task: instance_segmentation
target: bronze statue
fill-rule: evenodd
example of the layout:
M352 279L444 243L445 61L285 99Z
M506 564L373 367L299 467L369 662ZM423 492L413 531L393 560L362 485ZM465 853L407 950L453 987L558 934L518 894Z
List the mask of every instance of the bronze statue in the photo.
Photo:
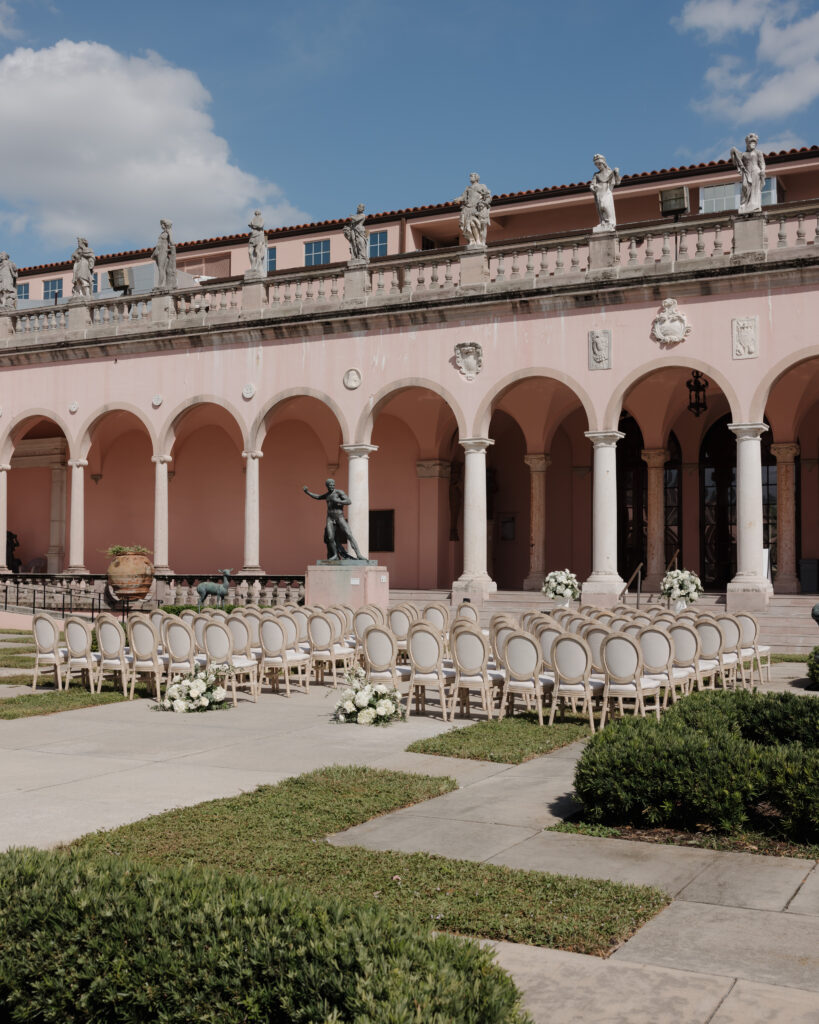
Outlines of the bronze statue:
M324 482L327 489L324 494L313 493L304 485L303 490L310 498L327 502L327 516L323 540L327 547L327 561L335 561L352 558L345 545L350 543L357 559L364 560L344 515L344 506L348 506L352 503L346 493L335 488L335 482L331 477Z

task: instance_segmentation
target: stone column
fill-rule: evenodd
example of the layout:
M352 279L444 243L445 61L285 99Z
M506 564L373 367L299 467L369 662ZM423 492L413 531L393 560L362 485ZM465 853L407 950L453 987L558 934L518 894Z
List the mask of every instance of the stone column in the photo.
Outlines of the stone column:
M52 573L59 573L63 571L65 548L66 504L66 465L52 466L51 475L49 547L47 554L47 572Z
M801 589L796 572L796 515L795 458L800 453L799 445L794 442L771 444L771 451L777 461L777 570L773 589L778 593L799 593Z
M770 581L763 576L763 520L762 513L761 434L769 428L763 423L750 424L728 424L737 439L736 494L737 573L727 587L727 611L761 609L767 606L772 590Z
M171 572L169 564L168 498L168 465L173 457L169 455L157 455L152 457L152 461L155 465L155 499L154 522L154 573L167 574Z
M530 469L530 556L529 573L523 583L523 590L541 591L545 577L546 487L546 473L551 461L549 454L526 454L523 459Z
M71 505L68 573L74 574L87 573L87 569L84 565L84 470L88 463L86 459L70 459L67 464L71 469Z
M670 455L666 449L646 449L641 452L641 456L647 465L647 562L643 584L643 589L647 592L659 592L665 568L665 515L664 492L664 466Z
M449 522L448 509L448 495L451 466L450 461L437 459L424 459L416 461L416 472L419 483L419 575L418 585L422 589L435 589L442 585L448 587L449 581L446 565L448 550Z
M260 557L259 477L259 461L263 455L262 450L249 450L241 452L246 461L245 486L245 512L244 557L243 573L261 574Z
M351 502L348 511L348 524L364 559L369 557L369 456L379 448L370 444L341 445L348 457L348 496Z
M463 574L453 585L453 591L475 591L481 596L498 589L487 573L487 506L486 483L486 449L495 442L488 438L468 438L460 441L465 451L464 486L464 517Z
M5 540L8 527L7 522L8 518L7 513L7 497L8 473L11 468L10 464L0 464L0 575L9 574L11 570L7 567L7 553Z
M584 602L603 605L615 604L625 584L617 570L617 498L616 443L626 435L617 430L601 432L588 432L584 435L591 441L594 447L593 462L593 486L592 573L582 586L582 598Z

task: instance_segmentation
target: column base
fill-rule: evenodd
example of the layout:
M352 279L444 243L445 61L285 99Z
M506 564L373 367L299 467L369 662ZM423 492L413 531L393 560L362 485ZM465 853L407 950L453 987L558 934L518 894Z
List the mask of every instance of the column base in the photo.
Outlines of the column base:
M617 575L593 574L581 585L581 603L590 604L602 607L612 607L618 603L626 583Z
M173 570L167 565L159 565L155 564L153 568L154 576L174 576L175 574Z
M796 575L786 576L777 574L773 584L774 593L791 594L796 594L801 593L801 583Z
M472 601L483 601L489 594L497 591L497 584L485 573L478 575L463 575L452 583L452 601L456 604L460 603L464 598L468 598Z
M262 568L258 565L252 566L245 566L241 568L240 573L242 575L264 576L266 574Z
M523 591L542 591L543 584L545 580L545 572L532 572L527 576L523 582Z
M0 566L0 576L14 575L8 567L4 565L5 566Z
M84 566L73 566L69 565L62 574L65 575L90 575L89 570Z
M730 613L737 611L761 611L766 609L773 594L773 588L769 579L762 577L741 577L737 576L727 584L726 593L726 610Z

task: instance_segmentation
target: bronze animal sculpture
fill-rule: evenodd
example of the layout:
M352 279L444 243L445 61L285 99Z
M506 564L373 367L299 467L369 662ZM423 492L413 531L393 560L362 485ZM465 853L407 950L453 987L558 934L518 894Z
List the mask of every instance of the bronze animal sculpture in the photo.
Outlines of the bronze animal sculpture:
M223 580L221 584L205 581L198 584L197 588L197 592L199 599L199 609L205 604L208 596L214 596L218 598L220 606L223 606L229 590L229 579L233 569L224 569L218 571L222 574Z

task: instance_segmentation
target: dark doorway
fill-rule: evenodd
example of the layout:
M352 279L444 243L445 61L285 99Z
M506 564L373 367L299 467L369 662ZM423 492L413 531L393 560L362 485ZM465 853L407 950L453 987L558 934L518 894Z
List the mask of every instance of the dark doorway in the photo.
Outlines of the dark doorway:
M647 513L647 466L641 455L644 446L642 433L635 419L626 412L620 416L619 430L626 435L617 443L617 484L618 502L617 517L618 539L618 570L623 579L627 580L641 562L646 563L647 541L646 521Z

